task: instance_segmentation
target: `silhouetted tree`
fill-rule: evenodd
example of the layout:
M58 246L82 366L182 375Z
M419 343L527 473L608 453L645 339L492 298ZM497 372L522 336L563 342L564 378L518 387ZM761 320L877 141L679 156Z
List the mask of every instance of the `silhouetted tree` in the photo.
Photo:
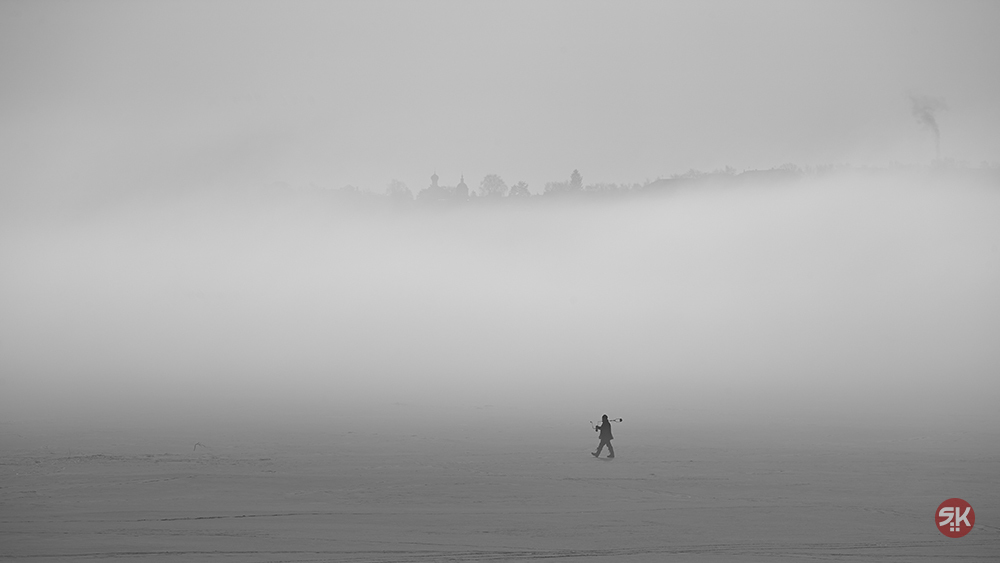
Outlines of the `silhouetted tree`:
M569 191L569 186L568 182L563 181L561 182L547 182L544 189L544 194L548 195L551 194L556 194L565 193Z
M377 199L381 199L381 197L374 194L367 188L361 188L349 184L339 188L331 190L338 198L347 201L373 201Z
M693 179L699 179L704 177L708 174L700 170L694 169L693 168L682 174L673 174L670 178Z
M569 181L557 182L547 182L544 191L545 194L554 194L580 192L583 190L583 180L581 175L577 169L572 171Z
M413 194L409 187L401 181L396 179L392 179L387 186L386 190L386 194L391 200L408 201L413 201Z
M479 191L482 196L491 197L503 197L508 192L508 187L499 175L494 174L490 174L485 176L480 185Z
M508 197L517 198L526 198L531 196L531 195L528 189L528 185L523 181L519 181L518 183L511 187L509 192Z

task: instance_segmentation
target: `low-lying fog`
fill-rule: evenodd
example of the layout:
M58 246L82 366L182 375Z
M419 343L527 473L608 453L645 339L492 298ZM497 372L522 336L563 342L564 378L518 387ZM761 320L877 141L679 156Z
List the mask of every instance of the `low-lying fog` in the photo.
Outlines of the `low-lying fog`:
M2 420L165 422L199 419L265 420L360 417L456 423L505 418L549 424L582 424L605 413L632 423L759 423L996 426L1000 381L1000 188L919 177L844 176L778 185L704 188L597 201L531 199L521 204L434 206L353 205L315 192L281 194L219 191L181 197L150 197L44 214L18 214L1 227L0 410Z

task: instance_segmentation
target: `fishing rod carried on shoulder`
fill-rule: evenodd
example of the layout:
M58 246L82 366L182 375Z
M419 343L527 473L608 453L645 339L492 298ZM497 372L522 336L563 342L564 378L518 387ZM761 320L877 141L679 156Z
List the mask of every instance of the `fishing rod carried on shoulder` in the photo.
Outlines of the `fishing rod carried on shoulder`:
M614 422L618 423L623 422L623 418L609 418L609 422ZM591 427L596 431L598 431L599 427L595 425L594 424L592 420L590 422Z

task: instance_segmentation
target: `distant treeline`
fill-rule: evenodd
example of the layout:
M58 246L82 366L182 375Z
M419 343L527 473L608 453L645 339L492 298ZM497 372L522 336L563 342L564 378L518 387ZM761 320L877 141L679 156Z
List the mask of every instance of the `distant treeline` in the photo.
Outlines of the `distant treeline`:
M788 164L768 169L755 169L740 171L727 167L707 172L692 169L685 173L638 183L585 183L579 170L573 170L566 181L546 182L542 194L532 194L526 182L520 181L510 186L497 174L487 174L475 189L470 189L463 178L454 186L440 185L436 174L432 175L427 186L415 192L403 182L395 179L390 181L383 195L349 185L335 190L325 190L349 200L387 200L397 203L425 204L507 200L522 200L542 198L587 197L600 196L619 197L631 194L665 192L673 189L706 186L731 186L785 183L805 178L829 177L838 174L856 174L876 176L888 176L902 174L957 177L994 184L1000 187L1000 164L983 162L979 167L952 160L939 160L928 166L919 167L897 164L882 168L872 167L853 167L849 165L825 165L804 167Z

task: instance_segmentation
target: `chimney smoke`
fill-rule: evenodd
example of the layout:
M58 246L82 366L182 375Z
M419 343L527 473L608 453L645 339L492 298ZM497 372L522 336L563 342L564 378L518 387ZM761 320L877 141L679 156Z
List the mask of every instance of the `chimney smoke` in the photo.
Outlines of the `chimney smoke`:
M940 132L938 124L935 117L935 113L939 110L948 109L945 101L941 98L926 96L911 95L909 97L912 104L912 113L918 123L931 131L935 142L936 160L940 160Z

